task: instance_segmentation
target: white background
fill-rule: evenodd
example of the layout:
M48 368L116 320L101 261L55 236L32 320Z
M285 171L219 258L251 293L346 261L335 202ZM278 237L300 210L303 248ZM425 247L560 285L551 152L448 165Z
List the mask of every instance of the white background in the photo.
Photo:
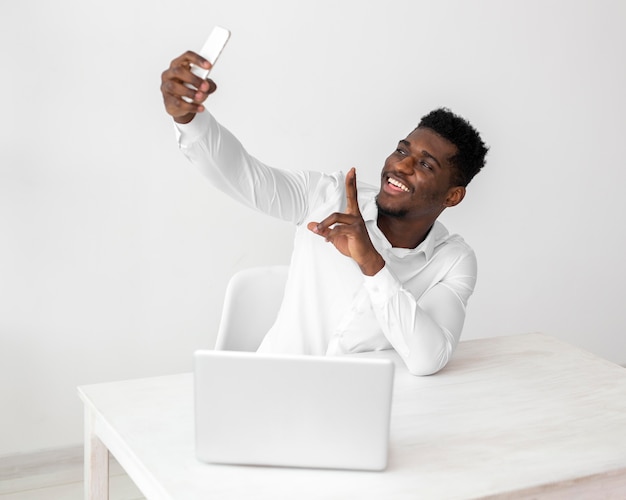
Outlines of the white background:
M471 182L465 202L443 214L443 222L473 245L479 258L479 282L470 303L464 339L538 331L552 334L618 363L626 363L625 319L622 287L626 280L624 257L626 92L626 2L618 0L350 1L163 0L55 1L3 2L0 13L2 119L0 146L0 455L78 444L82 439L82 409L75 390L76 385L189 371L193 349L213 346L226 281L237 269L258 264L288 263L293 228L245 210L211 188L177 150L171 122L164 113L159 90L160 75L171 59L188 49L199 49L214 24L232 29L232 39L213 75L220 88L209 106L258 158L280 167L332 171L356 166L360 179L376 183L384 159L427 111L443 105L470 119L491 147L486 168Z

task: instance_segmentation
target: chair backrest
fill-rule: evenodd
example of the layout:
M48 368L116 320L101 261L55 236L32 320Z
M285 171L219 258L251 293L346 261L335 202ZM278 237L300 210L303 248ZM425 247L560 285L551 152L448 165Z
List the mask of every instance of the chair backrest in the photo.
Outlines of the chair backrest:
M233 275L227 286L222 313L215 346L215 350L256 351L264 337L276 318L284 294L284 290L288 269L286 265L255 267L242 270Z

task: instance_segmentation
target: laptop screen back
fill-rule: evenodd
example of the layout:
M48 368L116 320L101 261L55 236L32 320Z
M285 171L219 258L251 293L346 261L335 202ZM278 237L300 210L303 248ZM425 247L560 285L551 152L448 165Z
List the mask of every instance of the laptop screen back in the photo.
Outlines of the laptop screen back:
M196 452L199 460L216 463L349 469L382 470L387 466L390 413L394 368L391 360L339 357L267 355L255 353L206 350L195 352Z

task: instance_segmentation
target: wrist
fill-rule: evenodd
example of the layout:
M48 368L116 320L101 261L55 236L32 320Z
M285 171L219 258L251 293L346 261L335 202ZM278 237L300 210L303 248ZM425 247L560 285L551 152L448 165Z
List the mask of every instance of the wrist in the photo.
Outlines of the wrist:
M190 113L182 116L174 117L173 118L176 123L182 124L186 124L192 121L192 120L195 116L195 113Z
M361 272L365 275L369 276L373 276L379 272L385 266L385 262L380 254L376 253L376 254L373 258L368 260L368 262L359 265Z

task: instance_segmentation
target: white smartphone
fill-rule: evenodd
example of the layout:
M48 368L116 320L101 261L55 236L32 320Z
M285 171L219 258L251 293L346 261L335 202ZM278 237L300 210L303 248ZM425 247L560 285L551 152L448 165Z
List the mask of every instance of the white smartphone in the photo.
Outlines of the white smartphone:
M230 31L220 26L215 26L199 52L199 54L209 61L213 65L215 64L230 37ZM211 71L191 64L191 72L202 79L206 79ZM184 96L181 98L187 102L193 102L190 98ZM184 83L188 88L196 90L197 89L190 84Z
M230 31L220 26L215 26L203 46L199 53L214 66L230 37ZM191 70L194 74L206 80L210 71L196 66L192 65Z

